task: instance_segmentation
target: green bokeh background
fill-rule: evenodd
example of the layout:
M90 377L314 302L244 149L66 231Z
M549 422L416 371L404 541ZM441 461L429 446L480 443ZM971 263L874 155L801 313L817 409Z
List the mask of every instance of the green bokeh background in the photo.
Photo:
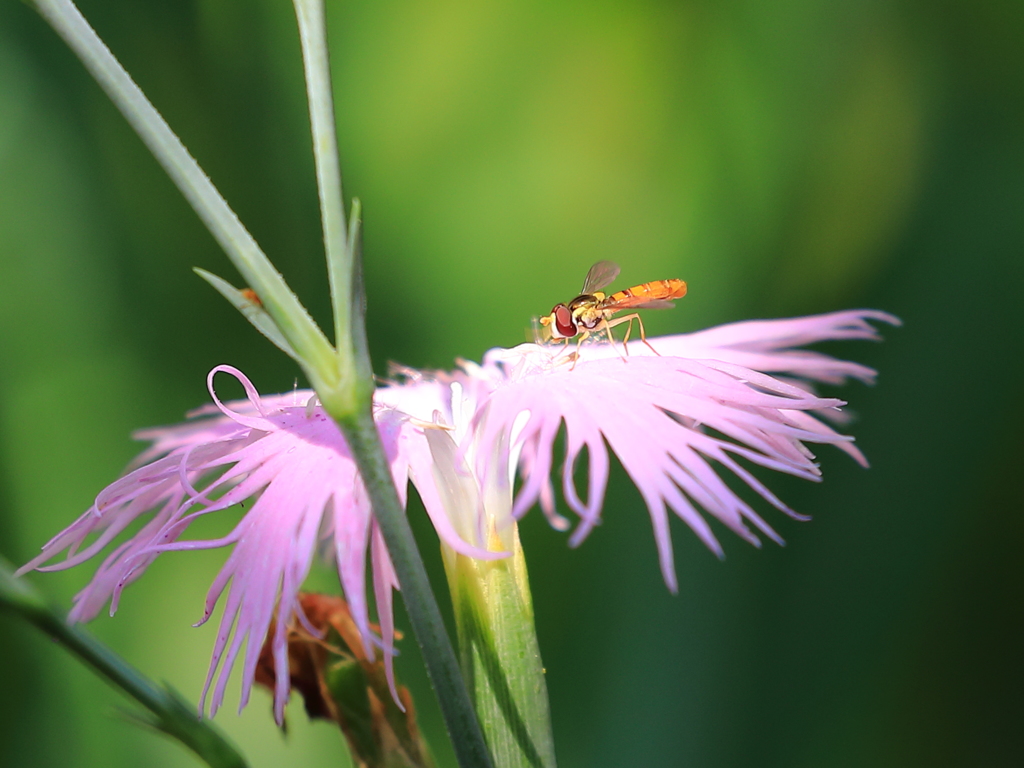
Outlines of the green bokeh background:
M822 451L823 485L771 477L772 488L815 521L801 524L767 512L789 545L755 550L723 532L727 560L715 560L680 523L674 526L680 593L671 596L661 582L646 510L621 472L612 480L603 525L576 551L534 511L523 523L561 766L1011 766L1024 756L1022 511L1024 326L1024 16L1019 0L580 2L331 1L329 18L346 190L364 201L371 349L380 372L388 361L438 368L523 339L531 317L573 294L592 261L614 258L623 266L621 285L671 276L687 279L691 293L677 309L648 318L650 333L681 332L731 320L877 306L905 319L882 343L828 347L881 369L879 386L843 389L859 418L852 428L874 466L865 472L836 451ZM78 514L139 449L127 436L139 426L173 422L206 399L205 373L220 362L241 367L264 393L290 389L298 371L190 271L196 265L238 281L226 259L126 124L55 35L24 4L0 0L0 553L20 563ZM317 318L327 321L327 300L297 37L288 0L87 1L82 10L168 119ZM4 766L192 766L191 754L117 718L120 696L29 628L0 615L0 763ZM224 553L166 555L126 593L116 618L98 618L90 628L148 674L197 698L216 630L190 628ZM342 766L338 734L291 707L287 738L275 731L264 692L237 718L237 683L219 722L256 766ZM414 644L406 640L399 665L442 766L453 762ZM29 578L64 606L92 572L89 568ZM416 510L411 513L439 586L443 585L434 534Z

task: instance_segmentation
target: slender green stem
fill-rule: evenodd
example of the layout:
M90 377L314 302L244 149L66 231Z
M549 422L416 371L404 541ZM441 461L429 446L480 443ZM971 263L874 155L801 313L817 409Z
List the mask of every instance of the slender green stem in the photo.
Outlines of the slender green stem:
M438 697L459 764L463 768L492 766L492 762L453 650L410 528L395 490L379 434L369 411L339 422L358 465L397 575L404 601L417 641L422 649L427 671Z
M354 373L352 399L334 402L320 398L325 409L337 421L358 464L397 575L408 614L439 700L459 762L464 768L491 765L489 754L421 559L398 496L371 412L372 376L366 345L358 258L360 218L358 201L354 202L350 233L346 232L330 73L323 0L293 0L299 27L305 71L325 245L335 320L336 344L340 363Z
M181 142L70 0L28 0L67 43L122 113L174 182L265 306L295 350L306 362L307 373L313 366L328 386L336 386L338 376L332 347L246 229Z
M339 158L335 126L334 106L329 64L324 5L323 0L293 0L297 18L305 73L324 240L335 322L335 343L339 350L350 340L348 305L352 290L351 282L353 257L347 237Z
M178 740L213 768L245 768L246 762L230 743L210 722L198 719L195 711L170 689L160 688L107 647L78 627L67 624L64 615L47 605L26 580L15 578L9 564L0 557L0 606L18 615L64 646L67 650L149 711L152 717L139 717L141 721Z

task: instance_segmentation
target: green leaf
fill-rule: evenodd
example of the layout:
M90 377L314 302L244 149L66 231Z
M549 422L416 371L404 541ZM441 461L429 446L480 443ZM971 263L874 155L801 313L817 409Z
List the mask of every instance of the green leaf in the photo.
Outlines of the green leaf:
M278 328L272 317L263 308L259 302L233 286L224 279L198 267L194 267L193 271L213 287L237 309L241 312L246 319L263 335L295 361L302 363L300 358Z

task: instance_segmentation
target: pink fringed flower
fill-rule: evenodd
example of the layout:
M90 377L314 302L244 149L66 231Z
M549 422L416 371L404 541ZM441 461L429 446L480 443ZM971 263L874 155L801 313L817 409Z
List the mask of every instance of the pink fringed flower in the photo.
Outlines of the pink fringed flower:
M575 355L558 347L526 345L512 350L493 350L485 357L484 368L497 383L475 416L475 439L486 446L510 434L506 457L518 456L522 484L512 509L517 518L538 502L554 526L563 530L569 523L555 512L552 479L554 437L565 424L566 447L562 470L562 489L566 504L581 519L569 542L577 546L599 521L609 470L609 446L637 486L651 515L663 577L671 590L677 590L668 520L669 509L682 519L712 551L721 556L722 549L699 509L718 519L747 541L760 543L748 523L774 541L782 541L766 522L721 479L710 462L717 461L779 510L800 519L736 459L741 458L760 466L817 481L821 473L806 443L832 443L863 465L868 464L849 436L839 434L818 417L839 416L843 400L815 396L810 382L839 383L850 377L871 383L876 372L864 366L793 347L831 339L879 339L869 320L898 324L897 318L882 312L859 310L786 320L740 322L696 333L650 339L652 349L640 342L630 342L627 358L618 344L583 344ZM589 460L586 501L576 489L572 471L584 448ZM485 475L488 453L478 461L478 474Z
M399 586L353 460L337 427L319 408L311 391L261 398L244 374L222 365L209 373L208 386L221 416L139 433L154 444L140 459L148 462L103 490L89 510L45 546L41 554L18 571L68 569L94 556L142 514L154 513L150 521L106 557L90 584L75 597L71 620L91 620L109 600L111 614L115 613L121 592L162 552L234 546L229 558L210 589L201 624L208 620L217 601L231 582L200 707L203 711L210 688L216 679L209 711L214 715L221 704L230 671L245 644L241 706L247 702L260 651L272 620L277 619L273 646L276 669L288 669L286 630L293 612L303 619L296 597L320 540L331 539L342 587L371 659L374 653L365 590L365 565L369 550L389 683L397 700L390 660L393 654L392 589ZM431 454L422 430L410 416L387 405L387 391L383 391L375 416L402 502L409 480L413 479L442 541L458 552L485 560L503 555L471 547L454 533L434 483ZM215 540L182 540L188 526L199 517L248 501L254 502L230 535ZM224 404L214 394L213 379L219 371L236 376L243 385L249 400ZM428 414L442 404L443 387L427 382L405 387L406 400L414 396ZM281 722L289 690L289 675L276 676L275 717ZM56 565L41 565L67 549L67 558Z
M510 512L518 518L537 502L557 529L570 523L556 512L552 475L555 438L564 425L566 452L562 467L563 497L580 521L569 542L577 546L599 521L613 451L638 487L651 515L663 575L670 589L677 589L668 524L670 511L684 520L710 549L722 552L701 511L718 519L749 542L759 541L752 528L778 541L770 526L720 478L712 462L732 472L774 507L796 518L739 460L813 480L821 473L807 444L831 443L866 465L852 438L835 432L821 417L838 416L842 401L815 395L812 384L874 379L872 369L795 347L826 340L879 338L868 320L898 323L890 314L861 310L796 319L737 323L697 333L649 340L658 355L635 341L624 359L621 344L587 343L579 348L531 345L489 351L482 365L466 364L458 373L434 376L411 373L405 382L377 390L375 416L402 500L411 479L442 541L457 552L486 560L507 554L485 551L484 506L507 509L512 466L522 478ZM225 589L229 589L201 707L212 685L211 714L221 706L228 674L244 647L242 705L246 704L261 646L273 619L278 619L272 645L278 670L287 668L286 628L318 541L331 540L342 586L371 655L371 641L381 644L389 667L393 651L392 590L398 584L353 462L341 434L307 391L261 398L243 374L223 365L210 373L209 384L215 405L187 424L140 433L154 444L139 459L140 466L102 491L91 508L20 571L66 569L95 556L141 515L153 514L146 524L109 554L90 583L74 600L73 620L91 620L109 600L112 614L121 592L162 552L234 546L207 596L204 622ZM253 503L230 535L216 540L182 539L192 520L248 500ZM213 392L213 377L219 370L235 376L244 384L249 401L223 404ZM363 573L369 551L382 638L376 641L370 629ZM589 467L585 499L576 488L572 471L585 448ZM274 711L280 722L288 695L288 675L278 675ZM68 557L56 565L42 565L66 549ZM454 509L477 497L480 509ZM469 484L483 493L458 492Z

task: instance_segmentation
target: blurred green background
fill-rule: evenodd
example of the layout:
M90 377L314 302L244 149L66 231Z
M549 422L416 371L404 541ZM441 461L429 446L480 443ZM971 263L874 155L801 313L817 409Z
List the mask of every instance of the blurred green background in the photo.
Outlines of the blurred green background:
M857 343L827 349L880 368L880 385L843 389L860 419L851 427L874 466L865 472L836 451L822 451L823 485L771 477L772 488L815 521L803 524L766 512L789 545L755 550L722 531L728 559L716 561L681 523L674 527L681 592L670 596L660 579L647 512L621 472L613 480L602 526L576 551L534 511L523 524L561 766L1011 766L1024 756L1022 507L1024 327L1024 15L1019 0L585 2L331 2L329 18L346 190L364 201L371 349L380 372L388 360L435 368L524 340L530 318L574 294L591 262L611 258L623 264L620 286L669 276L687 279L691 293L673 312L650 314L650 333L681 332L727 321L870 306L897 313L906 322L880 345ZM49 28L20 2L0 1L0 553L19 563L79 514L137 451L128 434L141 426L173 422L206 399L204 374L219 362L241 367L264 393L291 389L298 371L190 271L196 265L238 281L226 259L117 112ZM297 36L288 0L86 1L82 10L170 122L321 323L327 319L327 299ZM4 615L0 617L0 764L7 766L192 766L191 754L116 717L122 698L33 631ZM205 674L215 628L191 629L223 553L165 555L125 596L116 618L98 618L90 628L156 680L168 680L194 701ZM339 736L292 706L286 739L273 728L268 694L259 693L240 718L231 701L218 719L256 766L338 766ZM411 639L399 663L442 766L453 762ZM30 579L63 606L92 573L89 567ZM411 513L441 586L435 539L421 512Z

